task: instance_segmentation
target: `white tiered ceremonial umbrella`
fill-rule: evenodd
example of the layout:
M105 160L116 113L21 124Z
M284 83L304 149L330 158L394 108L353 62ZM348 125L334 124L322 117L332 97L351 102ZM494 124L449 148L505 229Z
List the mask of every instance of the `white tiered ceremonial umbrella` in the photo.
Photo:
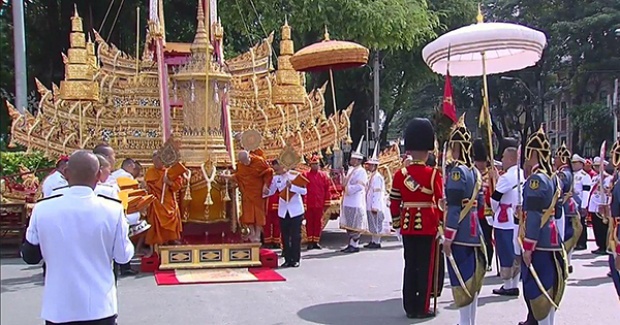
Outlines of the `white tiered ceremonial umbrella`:
M424 60L433 71L446 76L449 64L449 72L451 76L462 76L466 77L481 76L519 70L535 65L540 59L547 43L545 34L540 31L520 25L509 23L484 23L481 15L479 12L477 24L467 26L446 33L424 47L422 54Z

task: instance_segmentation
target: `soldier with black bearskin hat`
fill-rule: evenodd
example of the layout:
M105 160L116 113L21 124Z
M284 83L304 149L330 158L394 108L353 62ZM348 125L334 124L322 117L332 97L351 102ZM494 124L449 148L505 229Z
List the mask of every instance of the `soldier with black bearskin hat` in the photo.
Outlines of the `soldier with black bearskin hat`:
M405 150L412 158L411 164L398 170L394 175L390 195L390 209L394 228L402 234L405 264L403 284L403 305L408 318L426 318L435 316L435 311L431 310L430 303L431 293L435 291L434 298L436 302L439 289L439 282L443 283L443 267L440 262L441 258L439 245L438 234L442 213L439 207L439 203L443 196L442 176L438 169L426 165L429 153L435 149L435 133L431 123L428 119L416 118L409 123L404 133Z
M557 178L553 177L553 170L551 164L551 147L542 127L528 138L525 150L525 166L532 169L523 190L523 210L525 217L521 218L520 223L519 240L522 244L523 252L522 278L524 295L528 309L528 319L520 324L533 324L550 325L554 324L555 311L563 295L567 279L566 264L560 235L558 231L554 214L554 209L561 194L561 189Z
M473 146L474 164L482 176L482 185L480 193L482 203L477 208L478 217L483 234L484 242L487 252L488 260L487 267L487 271L490 271L492 266L491 262L492 260L494 249L492 241L493 223L493 211L491 208L491 195L492 187L490 182L489 163L489 159L486 147L482 138L479 138L474 141Z
M477 169L473 167L471 134L466 127L462 116L452 130L448 144L451 155L455 165L451 170L446 185L447 214L445 224L445 239L443 249L450 262L448 268L455 304L459 308L460 320L459 325L474 325L476 314L478 295L481 289L487 263L485 246L475 207L479 203L479 192L482 186L482 178Z

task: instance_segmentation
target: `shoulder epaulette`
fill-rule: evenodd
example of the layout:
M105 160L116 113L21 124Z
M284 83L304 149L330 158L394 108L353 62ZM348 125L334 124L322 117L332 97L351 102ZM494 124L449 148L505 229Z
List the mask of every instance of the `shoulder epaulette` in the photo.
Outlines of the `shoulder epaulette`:
M115 198L112 198L108 196L101 194L96 195L99 197L100 197L122 204L122 201Z
M52 191L59 190L59 189L68 188L69 186L70 185L66 185L64 186L58 187L53 189Z
M64 195L62 194L55 194L57 195L53 195L48 197L42 198L37 201L37 203L47 200L49 200L55 198L61 197Z

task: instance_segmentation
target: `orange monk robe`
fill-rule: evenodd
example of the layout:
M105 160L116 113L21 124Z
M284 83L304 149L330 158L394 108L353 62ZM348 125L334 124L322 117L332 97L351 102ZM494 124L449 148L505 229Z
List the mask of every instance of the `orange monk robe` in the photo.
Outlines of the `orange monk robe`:
M175 196L182 186L182 178L173 181L172 186L166 185L163 193L164 197L163 204L161 199L164 182L164 177L166 169L157 169L151 166L147 171L144 177L148 192L157 198L149 207L147 213L147 220L151 227L147 232L145 241L148 245L161 244L180 239L182 228L182 222L179 207Z
M266 198L263 198L263 187L270 185L273 175L273 171L265 159L257 155L250 154L250 165L245 165L241 163L237 163L236 170L233 176L239 187L241 194L242 202L242 212L240 218L241 224L248 225L264 226L266 222L266 215L265 211L266 203Z

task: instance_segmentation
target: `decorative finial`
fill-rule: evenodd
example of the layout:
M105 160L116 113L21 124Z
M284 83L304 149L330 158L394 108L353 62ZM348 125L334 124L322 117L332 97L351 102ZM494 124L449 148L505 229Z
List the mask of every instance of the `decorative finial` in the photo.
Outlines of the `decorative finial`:
M288 15L285 15L285 21L284 26L288 26Z
M203 49L207 48L208 44L208 36L207 31L205 27L205 18L203 6L203 0L198 0L197 23L197 27L195 37L190 49L192 52Z
M478 5L477 24L478 23L484 23L484 17L482 13L481 6L480 2Z
M460 117L456 125L458 127L465 126L465 117L466 113L463 113Z
M329 41L330 39L330 38L327 26L325 26L324 39L324 41Z
M74 3L74 17L79 17L77 6L78 5Z

